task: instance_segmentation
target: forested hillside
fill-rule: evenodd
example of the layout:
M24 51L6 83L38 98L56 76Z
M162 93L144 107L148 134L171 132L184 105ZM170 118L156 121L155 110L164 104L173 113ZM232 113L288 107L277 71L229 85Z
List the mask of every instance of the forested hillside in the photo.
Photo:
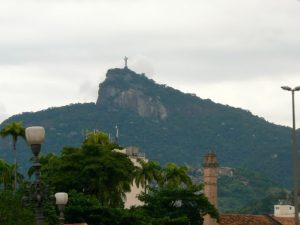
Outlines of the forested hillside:
M119 144L125 146L133 145L141 148L149 158L163 163L171 161L181 164L197 166L201 165L203 155L208 151L212 150L216 152L221 166L238 167L263 174L275 182L287 187L292 186L292 178L290 136L290 128L276 125L268 122L263 118L253 115L248 111L238 108L234 108L227 105L217 104L208 99L202 99L191 94L186 94L165 85L160 85L143 74L138 74L128 69L112 69L108 71L104 82L100 84L98 103L74 104L57 108L51 108L37 112L29 112L13 116L4 122L1 126L12 121L23 121L25 126L40 125L46 127L46 141L41 152L59 152L62 146L77 146L83 141L85 130L101 130L109 134L113 138L115 134L115 126L119 126ZM21 140L18 147L18 157L24 172L29 164L30 150ZM11 159L11 147L8 139L3 139L0 144L0 150L1 158Z

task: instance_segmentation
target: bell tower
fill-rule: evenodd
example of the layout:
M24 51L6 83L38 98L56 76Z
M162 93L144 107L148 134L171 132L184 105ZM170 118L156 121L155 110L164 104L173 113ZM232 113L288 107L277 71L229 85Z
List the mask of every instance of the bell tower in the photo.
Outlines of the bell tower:
M215 153L211 152L212 153L207 153L204 157L203 170L204 168L204 193L207 198L208 198L209 202L215 206L217 208L218 204L217 203L217 185L218 171L218 167L217 158ZM216 220L212 218L208 215L207 214L204 218L204 225L216 225L218 224Z

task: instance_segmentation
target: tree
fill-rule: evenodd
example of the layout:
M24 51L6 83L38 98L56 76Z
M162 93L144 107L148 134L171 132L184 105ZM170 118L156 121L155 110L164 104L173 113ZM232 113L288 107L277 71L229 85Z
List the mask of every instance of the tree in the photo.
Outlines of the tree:
M0 187L2 186L4 190L10 190L13 185L13 176L14 166L10 165L3 160L0 160Z
M79 192L96 196L102 206L113 207L119 207L123 206L125 195L125 193L130 191L131 184L133 179L134 171L134 167L127 155L113 151L116 147L121 148L115 144L109 142L108 138L103 132L97 132L95 133L91 133L79 148L73 148L67 147L62 149L60 157L52 155L47 156L40 159L43 164L42 171L42 179L47 183L54 187L55 191L63 191L67 192L73 189Z
M144 189L146 193L146 191L147 183L151 183L153 181L157 182L155 183L160 183L161 181L161 168L158 163L154 161L150 161L146 162L146 161L142 159L139 159L137 160L140 165L140 167L136 167L135 182L138 188L140 184Z
M187 173L188 172L188 168L185 166L178 166L174 163L167 163L165 168L163 168L162 177L163 180L162 185L165 185L171 187L177 187L181 185L182 184L189 186L193 183Z
M27 207L23 207L22 204L22 199L21 201L22 196L18 193L13 193L10 191L1 191L0 194L0 224L3 225L31 225L35 223L33 210Z
M83 144L92 145L98 145L107 146L111 144L109 140L109 138L105 133L100 131L96 132L92 132L90 131L88 132L87 133L88 137L84 140Z
M58 158L55 154L51 153L47 154L46 156L42 155L39 158L39 160L42 165L48 166L49 163L56 160ZM28 177L31 178L35 171L35 169L32 165L27 172ZM29 160L33 161L34 159L34 157L33 157Z
M90 222L89 219L91 212L101 207L101 206L98 200L95 196L88 195L83 193L80 193L74 190L72 190L68 193L69 197L69 200L67 205L66 206L65 210L66 220L69 223Z
M217 213L214 207L210 204L201 191L203 187L191 185L191 181L187 174L187 168L183 166L178 166L173 163L169 163L162 171L158 163L151 161L147 162L140 160L141 168L135 168L127 155L113 150L121 147L109 142L108 136L101 132L89 133L87 138L79 148L67 147L63 148L60 155L49 154L40 158L42 165L41 172L43 181L52 187L54 192L61 191L70 193L70 201L66 208L66 217L68 222L87 222L92 225L108 224L117 225L129 224L146 225L186 225L190 224L195 225L201 224L203 215L209 214L217 218ZM134 178L136 178L137 185L141 185L148 188L147 182L155 181L159 184L151 188L149 192L145 192L141 195L140 200L144 201L146 205L128 210L122 209L125 193L129 191Z
M213 218L218 219L218 213L214 206L210 203L203 193L202 189L203 189L202 185L189 185L191 186L179 187L173 187L169 186L159 187L152 187L148 193L142 193L138 198L146 204L141 208L146 212L144 213L152 218L152 224L170 224L199 225L203 224L203 218L207 213Z
M91 225L126 225L130 224L139 225L149 225L150 218L144 216L142 211L136 210L130 210L119 208L114 208L102 207L99 203L98 199L93 196L77 192L73 190L69 192L69 200L66 206L65 211L65 216L67 223L74 223L85 222Z
M14 192L16 192L17 184L17 156L16 145L18 138L19 137L23 137L21 138L25 139L25 129L23 126L22 122L13 122L11 123L6 125L0 132L0 136L4 138L8 136L12 136L13 146L13 152L15 168L14 171L14 184L13 188Z

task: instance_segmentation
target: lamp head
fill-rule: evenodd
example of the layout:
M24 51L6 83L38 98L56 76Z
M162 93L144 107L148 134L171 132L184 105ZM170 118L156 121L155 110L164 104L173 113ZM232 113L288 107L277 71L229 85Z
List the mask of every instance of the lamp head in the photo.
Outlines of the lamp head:
M64 192L60 192L55 194L56 202L57 205L66 205L68 201L68 194Z
M26 139L28 143L28 144L33 145L38 144L42 144L44 142L45 136L45 129L43 127L37 126L32 126L34 127L29 127L25 129L25 133Z
M289 87L287 86L284 86L280 87L284 90L291 91L293 90Z
M294 88L294 91L299 91L300 90L300 86L298 86Z

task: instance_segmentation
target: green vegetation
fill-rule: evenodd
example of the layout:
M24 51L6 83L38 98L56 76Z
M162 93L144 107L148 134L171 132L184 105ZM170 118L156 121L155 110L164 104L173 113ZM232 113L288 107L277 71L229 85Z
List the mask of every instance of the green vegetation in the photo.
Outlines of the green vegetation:
M221 176L219 179L219 207L221 212L228 213L236 212L243 213L257 214L269 213L273 213L273 207L276 202L277 204L279 199L286 199L286 196L278 195L278 193L287 193L287 191L274 182L258 173L248 171L244 169L235 169L232 176ZM269 199L272 198L272 201L266 202L266 199Z
M14 174L14 178L13 189L15 193L17 186L17 167L18 169L17 162L17 155L16 144L19 136L20 137L24 139L25 139L25 128L24 128L22 123L20 122L13 122L9 124L8 124L3 128L0 131L0 136L4 138L8 136L11 136L12 138L13 149L14 163L14 168L13 166Z
M274 206L275 204L279 204L279 200L282 200L291 204L291 193L288 191L280 189L274 189L267 195L263 198L259 200L253 200L245 207L241 209L241 213L250 214L273 214L274 212Z
M162 184L168 187L176 187L182 185L180 184L184 184L187 186L191 186L192 184L192 182L189 176L187 175L188 169L186 166L178 166L174 163L167 163L166 166L162 172Z
M127 224L144 225L201 225L203 221L203 216L209 214L218 220L218 213L203 194L201 185L193 185L187 173L187 167L170 163L162 168L157 163L140 161L142 167L135 167L127 155L113 150L122 148L111 142L106 134L102 132L89 132L87 137L78 148L64 147L59 156L50 153L39 158L42 164L41 174L44 185L48 185L51 192L68 192L70 201L65 208L66 222L70 223L79 222L86 222L90 225L123 225ZM26 191L23 184L16 195L12 194L10 182L11 166L4 161L0 161L0 175L1 179L0 200L0 224L10 225L25 224L33 224L34 218L33 208L30 203L28 208L23 207L21 197ZM130 191L131 185L136 178L138 184L144 185L145 191L141 194L140 199L146 205L124 210L125 193ZM57 224L57 213L54 204L45 199L44 204L44 213L47 224L52 225ZM33 172L31 167L28 172L30 177ZM30 182L22 180L22 184ZM11 206L5 208L6 203ZM13 218L17 215L18 219Z
M0 180L0 188L1 186L3 190L8 190L12 189L13 185L13 181L12 177L13 177L14 166L9 164L3 160L0 160L0 175L1 173Z
M101 132L96 133L90 133L88 137L83 143L80 148L63 148L60 157L57 157L51 154L42 158L42 162L47 162L42 168L42 179L53 187L55 192L68 192L73 189L77 191L96 196L102 207L121 207L123 203L123 199L126 192L130 191L130 186L133 179L134 170L134 166L125 154L111 151L117 147L120 148L120 147L110 143L107 136Z
M203 215L210 214L214 218L218 218L218 213L214 207L209 203L207 199L202 192L202 185L193 185L181 187L175 186L170 186L170 184L167 184L157 188L150 188L150 191L147 193L143 193L140 198L145 204L143 208L146 214L150 217L152 217L155 222L154 224L168 224L168 221L174 220L174 223L185 224L199 225L203 223Z
M141 185L144 189L144 191L146 194L147 184L154 182L155 182L158 184L162 183L161 169L160 165L156 162L152 161L145 162L143 159L139 158L138 161L138 163L142 166L136 168L135 181L135 182L138 188Z
M23 121L25 127L34 124L38 124L46 128L46 141L42 148L43 154L53 153L59 155L63 146L80 146L85 138L85 130L99 129L113 136L116 123L120 129L119 143L125 146L137 146L144 150L147 157L158 162L163 165L168 162L174 162L179 165L184 165L200 167L204 154L210 150L215 150L220 165L236 168L242 168L248 171L255 171L286 188L292 187L292 175L290 143L290 128L276 125L268 122L262 118L253 115L248 111L226 105L217 104L208 99L202 99L190 94L186 94L165 85L160 85L142 75L137 74L130 70L118 69L108 70L107 78L101 85L101 93L111 93L115 90L127 91L132 90L138 90L142 97L158 101L166 108L168 116L165 120L155 117L142 117L137 114L136 110L118 105L115 97L100 96L98 103L74 104L57 108L52 108L34 113L25 113L11 117L1 125L0 129L14 121ZM227 203L222 204L222 210L236 212L248 204L250 194L240 191L246 195L239 195L229 189L221 192L221 197L227 198ZM18 140L19 171L25 174L30 166L30 162L26 159L31 158L31 152L24 142ZM13 161L9 151L10 145L7 139L0 140L0 158L4 159L9 162ZM252 190L258 190L256 194L250 191L257 200L268 195L263 186ZM252 182L255 177L249 176L250 186L253 189ZM230 183L231 179L223 181ZM237 186L232 189L237 190Z
M30 225L34 224L34 214L32 210L23 206L22 203L22 195L21 193L17 193L15 194L11 191L7 190L4 190L0 191L0 224L3 225Z

